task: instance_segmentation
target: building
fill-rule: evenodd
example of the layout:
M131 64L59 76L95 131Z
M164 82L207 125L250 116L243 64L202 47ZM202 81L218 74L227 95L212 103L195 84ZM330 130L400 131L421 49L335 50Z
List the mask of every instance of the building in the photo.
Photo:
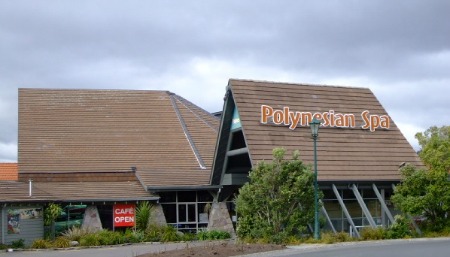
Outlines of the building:
M18 178L18 167L17 163L0 163L0 181L16 181Z
M21 213L24 205L38 213L48 201L69 205L85 204L99 214L102 227L113 228L113 205L150 201L154 203L159 222L175 225L180 231L194 231L208 227L232 231L236 221L232 199L247 180L247 174L259 161L272 159L272 148L283 147L289 152L299 150L303 161L311 164L313 160L313 144L308 124L312 117L320 117L325 123L319 130L318 157L319 184L325 195L323 212L329 230L348 231L356 235L361 227L387 225L392 221L393 209L388 200L395 184L400 180L399 166L405 163L422 165L416 154L377 99L369 89L238 80L231 79L228 84L223 110L213 115L178 95L165 91L19 89L18 181L1 186L2 220ZM30 239L42 235L41 224L35 222ZM2 242L11 242L18 234L6 234L2 225ZM3 190L9 190L9 195L4 195Z
M324 123L319 131L318 144L318 177L320 189L324 192L324 207L321 212L327 220L327 228L336 231L352 231L356 236L361 227L387 225L393 221L393 207L388 200L393 191L393 186L401 180L399 168L406 163L423 166L417 155L383 107L368 88L357 88L235 80L231 79L228 85L212 172L211 185L223 185L222 197L226 198L235 193L240 186L247 181L247 172L259 162L272 159L272 149L279 147L287 149L288 153L296 150L300 150L300 158L307 163L313 163L313 144L309 123L314 116L320 118Z

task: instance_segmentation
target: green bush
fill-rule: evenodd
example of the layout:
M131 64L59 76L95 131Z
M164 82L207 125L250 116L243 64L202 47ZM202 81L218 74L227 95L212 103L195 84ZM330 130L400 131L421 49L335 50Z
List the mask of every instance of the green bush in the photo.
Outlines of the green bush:
M265 238L267 238L269 243L280 244L282 244L290 240L291 235L286 231L281 231L281 232L273 234L269 236L265 236Z
M335 234L336 240L338 242L345 242L354 241L354 239L347 233L342 231L340 232L339 232Z
M123 233L107 230L102 230L96 233L100 245L113 245L120 244L124 242L124 236L121 234Z
M235 201L236 205L236 209L239 214L238 226L236 231L239 238L246 239L265 240L276 243L287 241L293 236L299 236L303 233L307 233L307 226L314 220L314 190L313 183L314 177L310 167L302 162L299 158L299 151L293 151L292 160L283 159L287 150L280 148L273 149L273 158L272 162L261 162L249 172L249 182L239 189L239 194ZM319 192L319 198L322 198L323 193Z
M316 240L312 238L308 238L305 242L306 243L323 243L330 244L343 242L347 242L354 241L355 239L351 237L348 233L344 232L340 232L334 233L326 232L321 234L321 239L317 240Z
M161 236L160 241L163 242L170 242L179 241L179 237L177 233L177 230L172 226L168 225L163 227Z
M81 237L79 242L81 246L97 246L101 245L98 234L88 234Z
M411 224L410 220L400 215L396 215L395 217L395 221L392 225L387 231L387 233L386 237L390 239L394 239L411 237L413 234L410 225Z
M213 230L209 231L201 231L198 233L197 234L197 239L200 240L216 240L227 239L231 237L230 233L225 231Z
M193 233L184 233L180 239L182 241L192 241L197 240L197 235Z
M38 239L32 242L31 248L38 249L45 249L50 248L52 247L52 243L48 240L42 239Z
M149 224L145 232L145 241L152 242L168 242L179 241L185 236L180 236L176 229L172 226L170 225L162 226L155 224Z
M327 244L332 244L337 242L337 239L335 234L333 233L322 233L320 242Z
M66 238L71 241L80 241L81 237L85 236L86 235L94 233L95 232L91 229L87 228L71 227L73 228L70 228L63 233L62 232L62 236Z
M361 231L360 235L362 240L381 240L386 238L387 236L387 232L384 228L380 227L376 227L378 228L365 228Z
M144 202L140 202L136 209L136 229L139 230L144 231L147 229L151 215L152 207L148 201L142 201Z
M125 244L126 243L138 243L146 241L146 236L144 231L127 229L123 235Z
M25 246L24 239L17 239L19 240L15 240L11 242L11 247L16 249L19 248L24 248Z
M145 241L152 242L159 242L161 238L162 230L162 226L161 226L154 224L150 224L145 231Z
M65 248L70 247L70 240L64 237L61 236L57 238L53 241L53 247L60 248Z

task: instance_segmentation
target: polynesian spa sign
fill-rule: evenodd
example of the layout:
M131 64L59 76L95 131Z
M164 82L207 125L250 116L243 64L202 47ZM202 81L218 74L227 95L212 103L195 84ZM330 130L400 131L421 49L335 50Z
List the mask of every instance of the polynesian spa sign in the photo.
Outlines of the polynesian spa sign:
M276 125L281 125L288 126L292 130L299 126L309 126L309 122L314 118L321 120L321 126L326 127L349 128L357 128L355 114L348 114L338 113L333 110L330 110L326 112L318 112L314 113L308 112L291 111L289 107L284 107L281 109L275 109L268 105L261 105L261 118L260 122L263 124L272 123ZM360 125L362 129L368 129L373 133L377 128L390 129L390 118L386 115L372 115L367 109L361 113L361 117L364 123Z

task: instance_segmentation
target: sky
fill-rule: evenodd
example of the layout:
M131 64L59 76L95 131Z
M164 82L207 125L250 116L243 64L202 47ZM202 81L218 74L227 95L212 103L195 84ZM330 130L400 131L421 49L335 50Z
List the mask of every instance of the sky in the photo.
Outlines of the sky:
M18 88L47 88L169 90L211 112L222 111L225 89L230 78L333 85L370 88L413 147L420 150L414 135L432 126L450 125L450 1L446 0L374 0L368 1L344 0L310 1L302 0L264 1L220 0L166 0L138 1L92 0L86 1L0 0L0 162L17 162Z

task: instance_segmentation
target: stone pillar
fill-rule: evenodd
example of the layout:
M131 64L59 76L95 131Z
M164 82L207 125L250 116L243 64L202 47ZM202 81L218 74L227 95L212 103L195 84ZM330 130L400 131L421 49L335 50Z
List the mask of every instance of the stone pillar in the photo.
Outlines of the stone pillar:
M100 218L98 211L97 206L88 206L85 211L84 219L83 220L82 227L83 229L87 229L94 232L102 229L102 226Z
M210 213L208 226L207 229L208 231L213 230L217 230L229 232L232 236L233 237L235 237L235 233L231 219L225 202L219 202L221 203L214 202L212 205Z
M163 226L167 225L167 222L162 208L161 204L156 204L152 206L151 210L150 221L149 219L150 224L155 224Z

